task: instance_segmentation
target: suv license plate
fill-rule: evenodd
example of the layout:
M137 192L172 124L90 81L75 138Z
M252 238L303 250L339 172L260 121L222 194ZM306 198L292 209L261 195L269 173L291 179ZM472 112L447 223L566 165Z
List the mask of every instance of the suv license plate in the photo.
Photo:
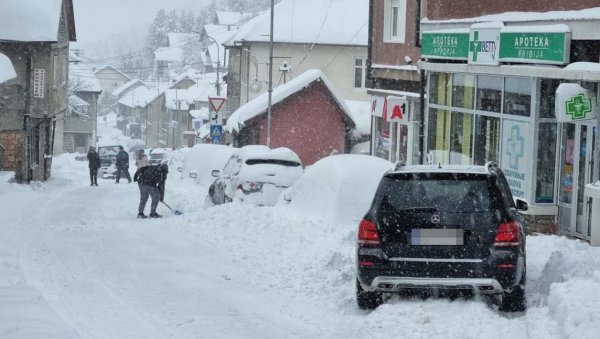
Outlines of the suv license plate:
M413 229L411 233L411 245L436 245L440 246L463 245L464 241L463 230L461 229Z

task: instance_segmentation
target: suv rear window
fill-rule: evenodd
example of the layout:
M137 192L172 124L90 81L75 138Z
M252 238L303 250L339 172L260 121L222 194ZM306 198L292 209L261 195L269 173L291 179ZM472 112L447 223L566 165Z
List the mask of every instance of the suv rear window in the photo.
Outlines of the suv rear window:
M399 211L404 210L430 209L436 211L465 213L486 212L492 210L491 203L490 187L487 176L475 174L437 173L419 173L401 174L386 175L382 180L376 204L381 208L392 208Z
M287 160L273 159L250 159L246 160L246 165L267 164L272 164L285 166L292 167L296 167L301 166L301 164L297 162Z

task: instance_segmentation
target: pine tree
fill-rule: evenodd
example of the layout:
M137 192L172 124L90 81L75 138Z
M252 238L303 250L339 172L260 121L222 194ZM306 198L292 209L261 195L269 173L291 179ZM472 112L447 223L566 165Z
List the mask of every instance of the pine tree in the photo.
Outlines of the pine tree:
M193 29L194 31L195 19L194 14L192 10L186 10L188 11L183 11L181 12L180 21L180 26L181 32L188 33L192 33Z

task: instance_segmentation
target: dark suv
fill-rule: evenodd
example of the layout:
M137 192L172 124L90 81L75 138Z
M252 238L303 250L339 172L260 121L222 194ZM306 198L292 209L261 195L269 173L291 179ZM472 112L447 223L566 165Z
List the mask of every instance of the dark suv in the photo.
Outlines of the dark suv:
M362 309L374 309L383 302L382 293L434 294L462 292L466 294L486 294L504 311L524 311L526 307L525 298L526 271L525 230L518 210L525 211L528 207L527 202L521 199L514 200L502 171L491 161L484 166L431 165L411 166L398 166L384 175L379 185L371 207L359 225L357 251L357 275L356 294L358 306Z

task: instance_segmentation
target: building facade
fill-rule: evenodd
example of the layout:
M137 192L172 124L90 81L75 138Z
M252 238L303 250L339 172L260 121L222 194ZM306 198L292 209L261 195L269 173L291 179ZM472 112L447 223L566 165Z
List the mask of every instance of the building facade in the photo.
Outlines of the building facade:
M425 73L427 95L424 110L423 161L427 163L480 164L490 161L498 163L505 173L514 196L530 201L529 211L525 212L531 230L564 234L589 240L591 227L591 199L584 194L584 186L598 180L600 159L597 132L598 82L600 78L600 38L596 33L600 25L600 10L596 1L539 1L533 2L511 1L457 1L436 0L423 2L424 18L420 26L422 59L418 68Z
M2 164L5 170L15 171L16 182L28 182L34 180L47 180L50 176L55 139L62 140L61 130L56 126L67 112L69 41L75 41L75 30L72 0L54 1L47 7L48 11L36 10L38 4L32 0L25 0L18 3L0 5L4 18L0 24L0 52L6 55L12 61L18 77L0 85L0 143L4 148Z
M371 154L378 156L393 162L401 162L405 164L416 164L421 162L422 153L419 135L423 134L421 111L422 100L421 77L416 65L420 58L420 45L419 26L422 9L421 1L399 0L369 0L369 55L367 61L367 70L369 87L368 92L371 96L372 108ZM391 115L395 107L402 111L402 119Z

